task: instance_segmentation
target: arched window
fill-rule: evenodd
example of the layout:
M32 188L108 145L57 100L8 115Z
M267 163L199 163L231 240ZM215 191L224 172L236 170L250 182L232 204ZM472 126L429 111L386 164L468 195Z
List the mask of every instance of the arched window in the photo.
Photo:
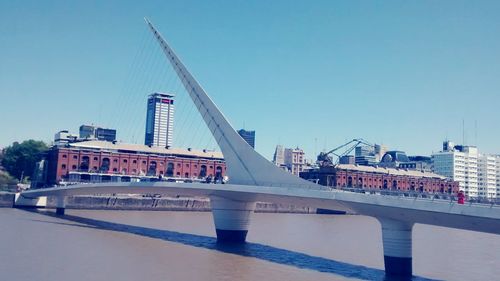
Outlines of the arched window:
M384 179L383 184L383 189L387 189L388 187L388 183L387 179Z
M206 177L207 171L207 166L205 165L201 165L200 170L199 177L204 178L202 177Z
M147 175L150 176L155 176L156 174L157 165L156 161L150 161L150 165L149 166Z
M395 189L393 190L397 189L398 185L397 186L397 181L395 180L393 180L392 185L392 189Z
M169 162L167 165L166 176L168 177L172 177L174 174L174 163Z
M363 186L363 178L359 177L358 180L358 185L356 185L360 188L364 187Z
M347 187L352 187L353 185L353 181L351 176L349 176L347 180Z
M103 158L101 164L100 171L103 172L108 172L109 170L110 163L110 159L108 158Z
M222 168L221 166L217 166L216 169L215 175L215 179L222 179Z
M89 164L90 160L89 156L83 156L81 159L80 168L78 168L82 171L88 171L89 167Z

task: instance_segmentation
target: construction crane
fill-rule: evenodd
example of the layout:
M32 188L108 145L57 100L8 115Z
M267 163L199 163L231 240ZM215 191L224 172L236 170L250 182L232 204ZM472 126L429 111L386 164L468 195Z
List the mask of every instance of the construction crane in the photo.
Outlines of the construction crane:
M357 138L352 140L333 149L327 152L320 152L320 153L317 157L317 164L321 167L333 166L337 165L339 161L342 156L349 155L355 148L361 144L366 145L372 147L374 147L374 145L361 138ZM346 147L347 147L345 151L343 152L338 154L334 152ZM337 159L334 165L333 160L333 159L331 155L336 155Z

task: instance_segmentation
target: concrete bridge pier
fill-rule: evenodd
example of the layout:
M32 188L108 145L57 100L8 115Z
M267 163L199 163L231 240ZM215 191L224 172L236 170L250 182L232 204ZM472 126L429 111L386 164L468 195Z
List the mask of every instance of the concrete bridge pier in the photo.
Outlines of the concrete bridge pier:
M57 196L56 199L56 214L59 215L63 215L65 214L66 198L65 196Z
M211 196L210 199L211 206L216 232L218 242L244 243L247 235L250 222L251 214L254 212L256 203L255 202L235 200L216 196Z
M412 231L413 223L406 222L389 219L379 218L382 228L382 234L384 257L385 271L387 275L412 276Z

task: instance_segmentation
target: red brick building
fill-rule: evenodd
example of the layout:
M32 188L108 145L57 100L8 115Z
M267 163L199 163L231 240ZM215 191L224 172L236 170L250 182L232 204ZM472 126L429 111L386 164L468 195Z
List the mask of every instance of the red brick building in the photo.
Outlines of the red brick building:
M459 186L458 182L454 181L433 173L411 170L365 166L361 166L349 164L341 164L334 167L325 167L301 173L300 177L310 180L318 180L318 183L322 185L340 188L384 189L394 190L411 191L438 193L455 193L459 191Z
M213 151L202 151L187 149L167 149L159 147L151 147L143 145L117 143L102 141L85 141L66 144L62 146L54 146L46 153L47 167L47 184L52 185L64 181L98 182L105 181L130 181L134 179L161 178L205 179L206 177L219 178L225 176L226 168L222 153Z

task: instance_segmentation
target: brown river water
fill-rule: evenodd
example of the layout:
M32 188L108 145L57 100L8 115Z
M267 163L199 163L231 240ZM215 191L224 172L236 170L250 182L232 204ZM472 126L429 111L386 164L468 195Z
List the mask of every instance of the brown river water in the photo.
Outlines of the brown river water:
M229 246L216 243L211 213L205 212L125 211L67 210L65 218L55 217L53 210L32 211L4 208L0 208L0 280L86 280L178 280L182 281L205 280L394 280L384 276L380 225L375 219L363 216L341 215L271 214L254 214L246 245ZM416 224L413 233L413 254L414 280L500 280L500 235L496 235Z

